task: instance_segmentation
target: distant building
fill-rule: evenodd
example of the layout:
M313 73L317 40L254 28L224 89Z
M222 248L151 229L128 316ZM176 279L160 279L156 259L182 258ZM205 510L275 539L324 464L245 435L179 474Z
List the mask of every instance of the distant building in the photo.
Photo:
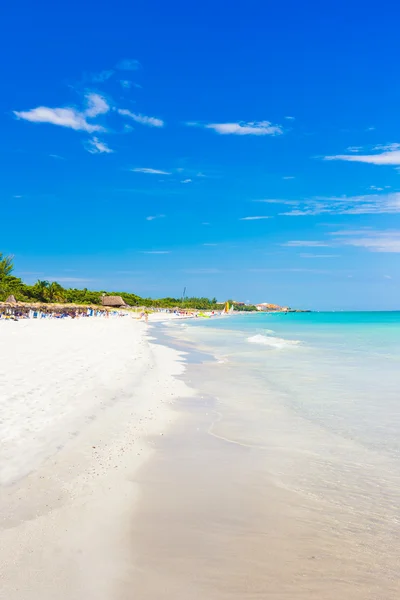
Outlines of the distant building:
M267 303L259 303L261 304L257 304L256 307L258 311L279 311L283 310L281 306L275 304Z

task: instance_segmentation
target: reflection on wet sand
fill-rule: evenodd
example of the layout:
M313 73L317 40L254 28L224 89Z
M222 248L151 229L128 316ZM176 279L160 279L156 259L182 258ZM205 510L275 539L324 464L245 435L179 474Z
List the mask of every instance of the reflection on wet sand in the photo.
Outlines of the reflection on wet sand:
M119 593L121 598L193 600L208 598L213 600L267 598L335 600L340 597L357 600L394 599L399 597L400 587L396 571L396 551L380 537L375 548L373 533L364 522L359 522L356 512L352 523L350 509L327 503L316 494L301 493L293 487L281 485L286 471L296 466L287 461L281 464L279 478L276 474L279 448L260 447L258 438L252 445L248 422L235 420L235 411L222 402L202 398L180 403L183 414L170 435L157 442L155 456L141 471L140 480L142 491L138 509L132 527L132 542L134 557L131 574ZM210 367L195 366L191 370L191 377L198 376L212 388L213 384ZM207 369L209 380L204 380L202 370Z

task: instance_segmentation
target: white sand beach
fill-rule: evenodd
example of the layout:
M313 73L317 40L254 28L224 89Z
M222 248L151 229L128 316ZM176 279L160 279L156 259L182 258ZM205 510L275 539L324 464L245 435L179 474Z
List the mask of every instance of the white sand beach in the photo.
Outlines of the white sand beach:
M131 560L130 528L137 493L136 472L152 453L152 438L163 434L175 417L171 405L177 397L190 396L191 390L175 376L184 370L180 354L175 350L151 343L146 324L126 318L0 322L0 504L1 524L0 569L2 596L8 600L105 599L115 598L114 588L124 580L124 570Z

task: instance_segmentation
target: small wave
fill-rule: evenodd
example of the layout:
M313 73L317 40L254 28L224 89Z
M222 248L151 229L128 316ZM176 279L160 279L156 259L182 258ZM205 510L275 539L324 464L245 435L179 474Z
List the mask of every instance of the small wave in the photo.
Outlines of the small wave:
M288 347L296 346L300 344L300 342L296 340L288 340L272 336L266 336L259 334L250 337L246 340L251 343L269 346L274 348L281 349Z

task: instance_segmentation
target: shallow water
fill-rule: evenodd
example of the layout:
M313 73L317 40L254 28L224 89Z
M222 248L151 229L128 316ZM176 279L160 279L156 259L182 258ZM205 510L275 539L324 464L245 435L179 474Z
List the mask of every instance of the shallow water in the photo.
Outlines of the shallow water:
M159 442L154 460L142 472L142 501L134 527L137 571L134 578L141 598L155 598L161 591L164 598L245 598L392 599L400 597L398 557L400 552L400 424L399 396L400 318L396 313L360 315L254 315L166 327L177 344L211 353L211 358L189 364L185 377L200 393L197 401L184 402L178 407L182 415L172 434Z

